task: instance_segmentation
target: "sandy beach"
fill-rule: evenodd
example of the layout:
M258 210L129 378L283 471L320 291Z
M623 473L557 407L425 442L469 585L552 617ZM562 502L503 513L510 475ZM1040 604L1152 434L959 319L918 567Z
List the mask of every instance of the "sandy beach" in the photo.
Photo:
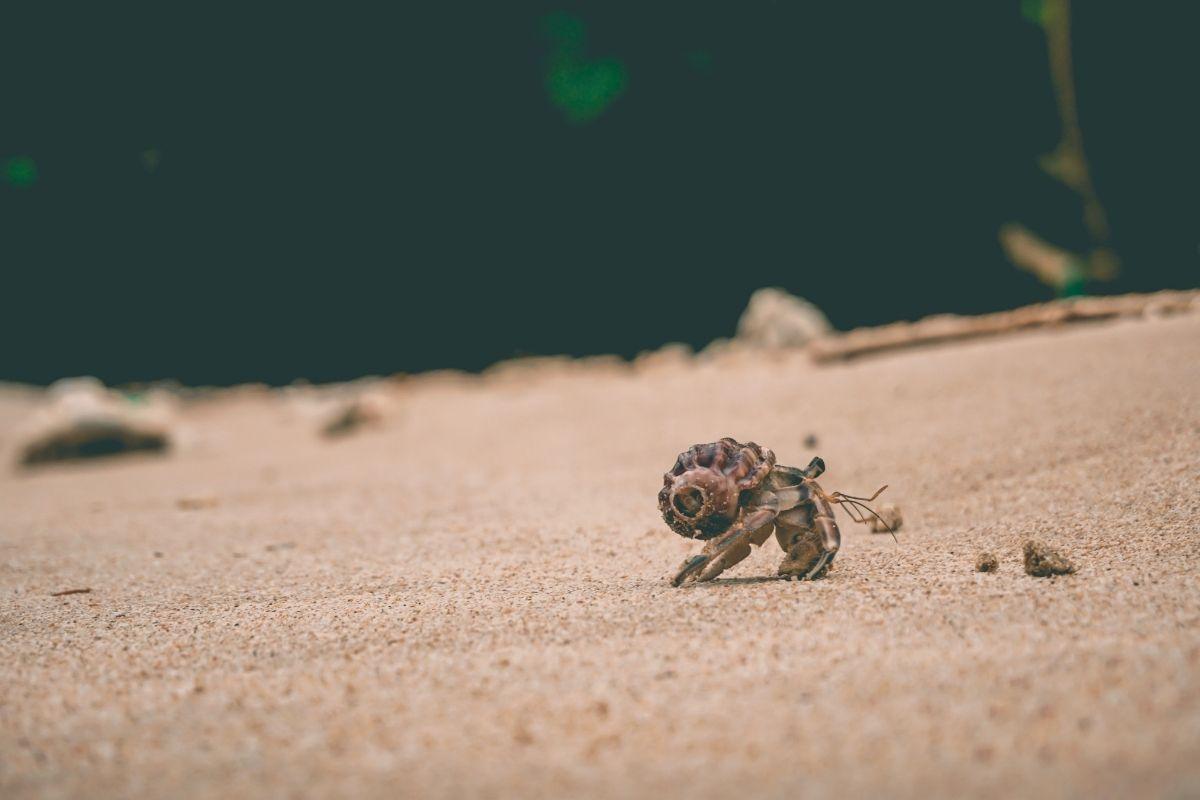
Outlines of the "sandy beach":
M178 412L178 446L170 453L17 469L18 428L39 397L13 386L0 392L0 796L25 797L918 797L1192 797L1200 792L1200 315L1091 324L904 351L820 367L801 355L732 354L702 361L666 354L628 367L602 360L509 365L480 377L432 375L385 382L389 411L380 427L327 440L282 392L244 387L185 402ZM715 582L673 590L666 579L697 545L671 533L656 512L656 491L679 450L726 435L770 446L785 465L825 458L825 488L868 495L882 484L906 517L898 544L842 517L843 548L828 579L795 583L773 579L782 554L772 541ZM1020 546L1033 536L1059 548L1080 566L1076 575L1037 580L1022 572ZM997 573L974 571L981 550L999 556Z

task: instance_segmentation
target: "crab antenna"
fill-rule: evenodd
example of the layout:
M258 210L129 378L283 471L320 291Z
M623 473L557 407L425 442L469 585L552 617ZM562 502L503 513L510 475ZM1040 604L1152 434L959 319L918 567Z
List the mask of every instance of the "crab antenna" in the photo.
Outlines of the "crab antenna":
M851 500L862 502L872 502L889 487L885 484L878 489L871 497L867 498L848 495L840 492L835 492L835 496L845 497Z
M847 513L855 523L865 524L868 520L848 502L842 503L841 501L834 499L834 502L842 504Z
M898 544L898 539L892 526L872 509L863 503L849 496L843 495L840 497L846 503L852 504L854 507L864 509L877 519L882 523L897 544Z
M900 540L896 538L896 533L886 519L877 514L873 508L866 504L863 500L875 500L888 486L884 486L870 498L857 498L852 494L846 494L839 492L835 492L828 498L841 506L846 507L846 512L854 522L866 522L866 519L856 519L849 509L855 509L859 511L859 516L865 510L882 523L884 528L888 528L888 533L892 535L892 540L899 546Z

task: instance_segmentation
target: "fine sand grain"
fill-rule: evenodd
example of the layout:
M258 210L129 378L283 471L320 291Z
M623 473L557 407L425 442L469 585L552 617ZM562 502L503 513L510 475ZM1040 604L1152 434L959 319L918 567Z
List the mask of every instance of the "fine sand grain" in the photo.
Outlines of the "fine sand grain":
M390 384L391 413L380 426L329 441L279 393L243 389L189 402L180 412L181 442L174 452L17 471L15 429L37 397L10 388L0 398L0 797L689 797L1016 796L1197 797L1200 783L1200 317L1043 330L818 368L802 357L728 356L698 363L664 356L627 369L610 364L511 366L478 380L439 375ZM672 590L666 578L695 546L668 531L654 508L662 473L685 446L725 435L766 444L788 465L826 459L825 488L867 495L884 482L906 519L897 544L843 518L844 547L828 579L805 584L769 580L782 556L772 542L714 583ZM1044 541L1079 566L1075 575L1031 579L1020 566L1025 539ZM975 572L979 552L996 553L999 571Z

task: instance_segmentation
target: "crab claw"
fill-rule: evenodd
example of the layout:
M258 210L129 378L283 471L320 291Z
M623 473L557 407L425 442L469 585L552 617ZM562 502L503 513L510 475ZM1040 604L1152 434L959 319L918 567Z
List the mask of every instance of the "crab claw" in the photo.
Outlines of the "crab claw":
M678 587L684 582L694 575L708 563L709 557L701 554L697 554L686 559L681 566L677 573L671 581L672 587Z
M821 576L826 572L836 553L827 551L822 553L818 560L806 574L800 579L805 580L813 580Z
M686 582L704 582L713 580L725 570L735 565L747 557L772 534L775 512L764 509L756 509L742 518L739 523L726 532L708 542L703 552L684 561L671 584L677 587Z

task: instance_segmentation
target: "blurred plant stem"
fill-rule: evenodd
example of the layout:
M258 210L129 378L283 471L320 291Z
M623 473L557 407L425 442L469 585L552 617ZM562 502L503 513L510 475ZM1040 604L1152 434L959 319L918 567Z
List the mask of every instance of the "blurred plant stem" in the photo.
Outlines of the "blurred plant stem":
M1083 204L1083 221L1091 243L1091 252L1085 257L1076 256L1046 243L1020 226L1006 225L1001 231L1001 240L1011 260L1019 266L1032 272L1064 296L1082 294L1086 280L1111 280L1119 272L1119 259L1109 245L1110 233L1106 213L1094 186L1085 153L1078 115L1071 44L1070 0L1022 0L1022 14L1042 28L1046 37L1050 69L1061 126L1060 140L1054 150L1038 159L1042 170L1078 194Z
M1048 243L1018 223L1008 223L1000 228L1000 240L1007 257L1018 267L1031 273L1042 282L1057 289L1060 296L1073 296L1082 294L1089 274L1089 266L1077 255Z

